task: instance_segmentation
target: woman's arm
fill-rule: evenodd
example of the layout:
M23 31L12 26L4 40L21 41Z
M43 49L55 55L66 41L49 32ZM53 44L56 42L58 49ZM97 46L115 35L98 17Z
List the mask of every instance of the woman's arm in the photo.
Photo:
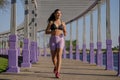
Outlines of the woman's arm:
M63 22L62 21L63 27L64 27L63 32L65 36L67 35L66 26L67 25Z
M51 34L51 30L50 30L52 22L53 21L49 22L47 27L45 31L46 34Z

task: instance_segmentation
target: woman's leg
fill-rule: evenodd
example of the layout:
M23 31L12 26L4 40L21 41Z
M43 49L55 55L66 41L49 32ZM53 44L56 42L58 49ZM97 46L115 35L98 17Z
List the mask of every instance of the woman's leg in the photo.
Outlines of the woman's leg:
M57 70L59 74L61 67L62 57L63 49L65 44L64 43L64 39L63 36L57 46L57 52L56 50L57 54Z
M61 68L62 56L63 49L58 48L57 51L57 72L59 73Z
M57 55L56 57L57 53L56 55L56 50L51 50L52 61L54 65L55 68L57 64Z
M51 36L53 37L50 38L50 43L49 41L51 53L52 59L52 61L54 65L55 68L56 66L57 61L56 56L56 42L55 44L56 37Z

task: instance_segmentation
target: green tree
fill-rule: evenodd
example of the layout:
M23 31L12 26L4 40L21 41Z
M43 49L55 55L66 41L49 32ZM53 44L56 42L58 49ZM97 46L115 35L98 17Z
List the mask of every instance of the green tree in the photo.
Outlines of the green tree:
M70 44L70 40L66 40L65 42L66 50L69 50ZM76 40L72 41L73 50L75 50L76 46Z
M20 48L24 47L23 46L23 42L21 40L20 42Z
M70 42L71 41L67 40L65 42L66 50L69 50Z
M6 8L9 4L10 3L9 0L0 0L0 10L2 10Z
M74 40L73 42L72 40L73 50L77 49L76 48L76 40Z

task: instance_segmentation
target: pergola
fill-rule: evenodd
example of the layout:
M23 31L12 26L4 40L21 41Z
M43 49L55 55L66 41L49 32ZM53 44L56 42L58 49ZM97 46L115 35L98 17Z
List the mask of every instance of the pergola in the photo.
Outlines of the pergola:
M44 30L46 28L47 24L47 20L48 18L55 9L60 9L62 11L63 17L62 15L62 20L67 23L68 23L82 16L86 13L92 8L100 1L98 0L36 0L37 4L37 9L38 17L37 15L38 26L39 24L38 28L40 28L37 30Z
M102 47L101 36L101 9L100 4L101 6L102 2L106 1L106 47L107 61L106 59L107 64L106 69L109 70L113 70L113 63L112 44L110 27L110 0L25 0L25 6L24 4L25 10L25 19L23 24L21 28L17 28L16 25L16 0L10 0L12 1L11 3L12 7L11 8L11 21L10 32L7 32L8 33L10 33L9 38L9 48L8 52L9 62L9 67L8 72L18 72L20 71L18 65L17 65L18 60L17 43L18 38L17 35L17 31L18 29L20 30L22 29L25 31L23 32L19 32L24 34L24 38L23 43L24 43L23 52L23 60L22 67L31 67L31 62L32 63L36 63L38 58L37 47L37 32L42 31L44 31L47 26L47 20L48 18L55 9L59 9L61 10L63 15L62 19L66 24L70 23L70 52L69 50L70 58L71 59L73 58L72 47L72 28L71 23L74 21L76 21L76 27L78 28L78 19L82 17L83 17L83 49L82 47L83 53L83 62L87 62L86 45L86 24L85 17L90 11L90 63L93 64L94 64L94 51L93 32L93 17L92 13L96 7L97 6L97 48L97 65L101 66L102 64L102 56L101 51ZM78 42L79 44L78 37L78 30L77 28L76 31L76 59L79 60L79 47ZM118 71L118 75L120 75L120 69ZM120 53L119 55L119 62L120 60ZM62 55L66 55L65 51L64 54ZM6 31L5 33L1 33L3 34L6 34ZM120 68L120 64L117 65L119 65L119 69ZM45 40L42 38L41 38L41 39ZM120 44L120 39L119 42ZM45 56L45 51L44 54ZM31 32L31 36L30 34Z

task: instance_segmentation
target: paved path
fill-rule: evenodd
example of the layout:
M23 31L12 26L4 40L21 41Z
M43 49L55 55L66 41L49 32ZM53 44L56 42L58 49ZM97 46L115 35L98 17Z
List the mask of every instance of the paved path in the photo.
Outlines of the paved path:
M120 80L120 77L118 77L116 76L117 72L115 71L108 71L103 68L105 67L99 67L95 65L91 65L87 63L83 63L80 61L65 59L63 59L62 67L61 72L61 77L60 79L56 79L53 72L53 67L52 62L50 57L40 57L39 62L36 64L32 64L32 68L21 68L21 72L17 74L13 73L1 73L0 76L0 80Z

